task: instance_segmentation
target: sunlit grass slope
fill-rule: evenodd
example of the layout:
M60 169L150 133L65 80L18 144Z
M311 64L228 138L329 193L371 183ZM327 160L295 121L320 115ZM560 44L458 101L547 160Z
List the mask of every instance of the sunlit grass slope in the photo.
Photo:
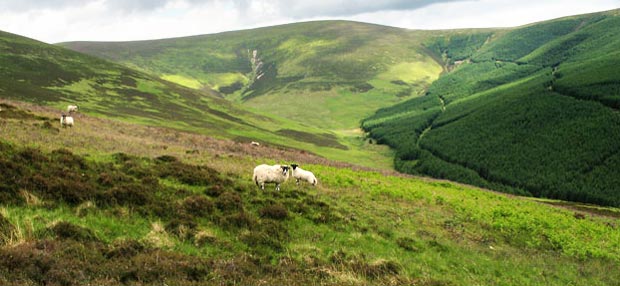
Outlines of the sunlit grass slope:
M83 116L83 125L65 129L59 127L53 109L15 102L1 101L0 130L8 136L0 138L0 168L3 172L0 189L0 282L4 285L308 285L619 285L620 277L616 271L620 258L619 209L569 205L555 201L538 202L491 192L454 183L362 170L293 150L251 146L195 134ZM294 160L315 173L319 180L317 188L288 181L278 193L271 185L263 192L251 182L251 170L258 163L290 163ZM565 205L561 209L547 204Z
M83 113L154 126L163 126L247 142L254 141L285 146L292 146L343 161L385 168L391 168L390 155L386 148L365 145L362 140L354 140L360 133L345 140L343 135L322 128L283 119L261 110L253 112L242 106L225 99L218 93L206 87L195 89L182 86L196 87L196 81L176 75L165 75L165 79L177 81L178 85L143 72L56 46L43 43L8 33L0 33L0 98L9 98L44 104L58 108L58 115L70 104L78 104Z
M230 99L239 100L250 107L314 126L336 130L346 130L359 127L359 121L379 108L389 106L408 98L420 96L442 71L442 65L433 58L421 44L430 33L355 22L339 21L319 21L200 36L149 41L100 43L96 42L73 42L60 44L66 47L151 72L169 80L194 88L208 87L218 90Z
M620 171L620 116L618 112L620 96L620 71L618 47L620 43L620 16L617 10L607 12L564 18L530 25L494 34L486 41L476 40L480 35L453 36L428 42L428 47L444 57L447 64L462 61L454 70L433 83L425 96L382 110L365 120L364 128L380 142L394 147L397 151L396 165L399 170L410 173L420 173L521 194L616 206L620 205L620 182L617 175Z

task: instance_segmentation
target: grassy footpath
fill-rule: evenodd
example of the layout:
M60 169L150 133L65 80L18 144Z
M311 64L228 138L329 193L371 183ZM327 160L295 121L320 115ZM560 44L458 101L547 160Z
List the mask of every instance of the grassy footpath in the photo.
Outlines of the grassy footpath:
M618 285L620 277L615 271L620 260L619 209L608 208L602 213L555 206L448 182L405 176L336 163L297 151L262 146L258 148L181 132L95 119L82 114L82 124L72 129L59 129L56 120L46 116L46 109L12 102L4 105L0 117L0 129L6 136L0 142L0 167L3 171L0 217L0 283L7 285L80 285L87 284L250 285L264 284L313 285ZM250 181L252 167L261 162L274 163L298 162L318 176L319 184L317 188L287 182L279 193L270 186L262 192Z

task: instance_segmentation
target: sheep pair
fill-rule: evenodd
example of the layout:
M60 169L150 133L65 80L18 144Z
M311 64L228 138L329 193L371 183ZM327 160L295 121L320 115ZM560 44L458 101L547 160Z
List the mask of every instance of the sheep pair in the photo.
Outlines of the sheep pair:
M291 164L291 167L287 165L270 165L262 164L254 167L253 180L263 191L264 189L265 183L275 183L276 187L276 191L280 191L280 184L285 182L288 180L291 168L292 167L292 176L296 179L296 183L299 184L300 179L308 182L314 186L317 184L317 180L313 173L299 168L297 164Z

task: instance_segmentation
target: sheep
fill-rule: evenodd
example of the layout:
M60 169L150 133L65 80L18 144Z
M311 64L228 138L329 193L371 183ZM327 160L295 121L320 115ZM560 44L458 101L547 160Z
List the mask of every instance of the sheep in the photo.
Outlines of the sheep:
M301 168L296 164L291 164L292 169L292 175L296 180L296 184L299 185L299 181L302 180L306 181L314 186L318 183L318 182L315 176L312 172L304 170Z
M78 110L78 106L76 105L68 105L67 110L67 112L71 114L71 113L79 111Z
M250 144L253 146L260 146L260 143L255 141L252 141Z
M61 127L65 127L70 126L68 127L73 127L74 123L73 117L72 116L68 116L64 114L61 115L60 121Z
M272 166L264 164L260 164L254 168L253 179L257 186L264 190L265 183L275 183L276 187L276 191L280 191L280 184L286 181L289 177L289 166L285 165L274 165Z

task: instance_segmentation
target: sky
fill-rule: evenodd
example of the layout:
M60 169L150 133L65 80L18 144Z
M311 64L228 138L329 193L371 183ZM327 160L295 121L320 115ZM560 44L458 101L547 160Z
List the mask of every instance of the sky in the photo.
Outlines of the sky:
M49 43L72 41L125 41L155 39L207 34L306 21L336 19L358 21L411 29L440 29L463 28L512 27L565 16L602 11L620 8L620 0L399 0L209 0L0 0L0 30L32 38Z

